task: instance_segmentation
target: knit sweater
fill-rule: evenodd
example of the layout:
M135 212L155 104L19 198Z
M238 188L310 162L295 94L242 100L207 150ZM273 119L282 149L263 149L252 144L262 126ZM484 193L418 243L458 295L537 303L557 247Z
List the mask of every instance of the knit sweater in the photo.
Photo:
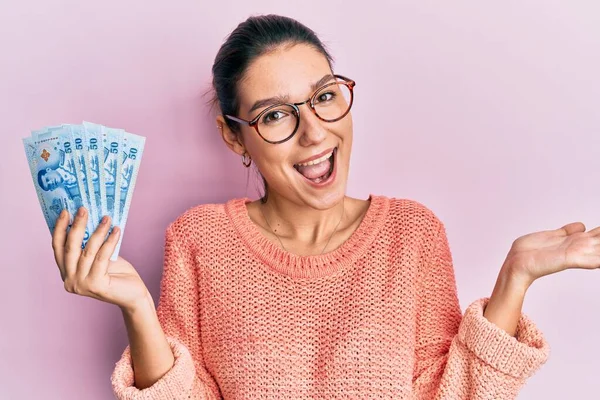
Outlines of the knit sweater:
M432 211L418 201L369 195L370 204L358 227L341 246L323 255L300 256L286 251L264 236L248 215L246 204L249 198L234 198L223 204L205 204L188 209L167 228L164 265L157 315L176 359L172 368L151 387L140 390L135 387L129 346L125 349L112 374L112 388L118 399L430 399L514 399L526 380L545 363L549 355L549 346L542 333L525 314L521 314L514 338L482 315L490 297L480 298L469 305L463 315L459 305L452 258L444 225Z

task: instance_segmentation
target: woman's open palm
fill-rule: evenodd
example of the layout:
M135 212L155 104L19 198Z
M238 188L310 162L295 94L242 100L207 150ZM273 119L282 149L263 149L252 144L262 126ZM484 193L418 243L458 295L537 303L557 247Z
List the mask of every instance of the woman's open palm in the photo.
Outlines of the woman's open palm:
M600 226L587 232L584 224L580 222L574 222L557 229L531 233L518 238L513 244L508 257L512 259L517 272L526 277L530 283L543 276L573 268L588 269L600 269Z

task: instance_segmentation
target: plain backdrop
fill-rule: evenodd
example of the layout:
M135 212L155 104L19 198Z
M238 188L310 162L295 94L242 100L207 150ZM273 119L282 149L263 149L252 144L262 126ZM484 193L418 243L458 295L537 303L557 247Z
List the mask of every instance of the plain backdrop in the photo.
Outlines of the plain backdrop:
M228 33L251 14L276 13L294 17L316 31L335 56L335 72L355 78L354 139L348 195L365 199L371 193L417 200L432 209L446 225L454 261L462 310L477 298L490 295L499 270L513 241L520 236L581 220L590 229L600 224L599 152L600 148L600 6L594 1L525 0L496 2L368 1L155 1L1 0L0 7L0 176L1 180L0 399L111 399L110 375L128 340L118 308L65 292L51 252L50 240L31 180L21 141L30 131L48 125L92 121L145 136L147 143L120 254L134 263L157 301L166 225L191 206L245 196L256 198L256 183L236 155L228 150L218 135L207 103L213 58ZM572 269L537 280L527 293L523 310L542 329L551 346L550 360L526 383L518 399L593 399L599 396L600 271Z

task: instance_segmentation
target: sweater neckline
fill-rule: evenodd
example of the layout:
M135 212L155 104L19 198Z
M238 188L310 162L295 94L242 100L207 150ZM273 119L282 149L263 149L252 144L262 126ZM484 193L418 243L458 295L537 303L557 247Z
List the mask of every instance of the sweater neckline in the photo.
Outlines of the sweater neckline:
M250 251L261 261L276 272L295 278L312 278L328 276L345 270L364 254L377 235L384 223L389 209L390 200L385 196L370 194L368 199L370 204L360 224L345 242L335 249L321 255L299 255L286 251L263 235L255 224L250 218L246 204L253 201L247 197L230 199L225 205L225 210L241 240Z

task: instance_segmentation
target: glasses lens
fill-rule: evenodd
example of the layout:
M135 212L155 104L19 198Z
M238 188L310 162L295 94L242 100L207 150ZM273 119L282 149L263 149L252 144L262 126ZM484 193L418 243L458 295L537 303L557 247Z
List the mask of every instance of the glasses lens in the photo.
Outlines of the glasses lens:
M266 140L274 142L286 139L288 137L293 133L296 128L298 120L298 117L294 108L288 105L282 105L268 109L261 117L258 122L258 130L261 136Z
M352 92L347 85L340 83L336 83L324 87L314 96L314 107L318 115L325 120L332 121L340 118L346 114L350 108L352 103Z

